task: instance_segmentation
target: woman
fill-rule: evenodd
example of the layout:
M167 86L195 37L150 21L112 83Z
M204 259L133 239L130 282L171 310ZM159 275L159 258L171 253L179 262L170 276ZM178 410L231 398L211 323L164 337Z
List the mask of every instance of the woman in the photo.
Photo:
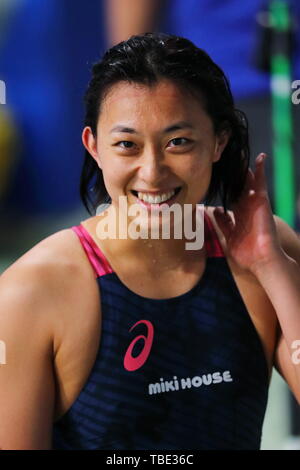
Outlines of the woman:
M259 448L272 364L279 368L299 401L299 374L294 347L300 335L299 309L300 273L296 260L300 261L300 245L295 233L282 221L272 215L264 179L264 154L257 158L254 173L248 168L249 156L246 119L235 109L228 82L219 67L201 50L184 38L148 33L130 39L110 49L93 69L93 76L86 94L86 118L82 138L86 153L81 184L81 195L86 206L94 211L103 202L109 203L106 211L83 221L78 226L63 230L42 241L10 267L1 277L1 339L6 343L7 357L0 374L1 411L0 446L5 449L253 449ZM205 202L205 243L199 250L186 249L187 237L147 238L120 235L103 237L103 219L108 226L117 218L123 231L126 222L135 223L131 210L137 204L144 209L138 224L142 232L153 219L161 227L165 220L156 207L190 207L194 228L199 202ZM219 193L225 211L207 205ZM123 196L127 209L120 203Z

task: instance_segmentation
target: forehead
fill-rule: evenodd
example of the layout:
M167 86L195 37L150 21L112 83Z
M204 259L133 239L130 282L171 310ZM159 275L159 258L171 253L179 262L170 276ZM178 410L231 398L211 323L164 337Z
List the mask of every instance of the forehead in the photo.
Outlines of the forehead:
M180 99L184 98L188 93L181 87L172 81L164 79L152 85L122 81L117 83L110 88L106 96L106 100L108 100L111 102L124 98L133 99L143 99L159 97L164 97L167 99Z
M103 124L120 119L133 122L138 121L158 122L157 120L167 121L171 119L187 120L203 118L209 119L199 99L172 81L166 80L163 80L151 86L135 83L119 82L111 87L105 97L101 105L101 110L99 119Z

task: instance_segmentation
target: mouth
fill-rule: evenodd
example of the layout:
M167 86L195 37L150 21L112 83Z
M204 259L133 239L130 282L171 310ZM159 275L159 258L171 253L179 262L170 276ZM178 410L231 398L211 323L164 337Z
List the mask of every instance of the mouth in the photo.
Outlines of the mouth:
M158 207L164 204L168 204L169 205L173 203L182 188L183 187L177 187L165 193L161 193L160 195L148 193L144 193L133 190L131 190L131 193L136 197L137 201L137 202L146 207Z

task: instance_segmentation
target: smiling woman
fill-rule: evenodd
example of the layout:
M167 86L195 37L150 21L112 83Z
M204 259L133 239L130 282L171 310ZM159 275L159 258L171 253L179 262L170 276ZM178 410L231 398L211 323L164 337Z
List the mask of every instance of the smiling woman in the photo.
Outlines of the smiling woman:
M106 187L112 201L107 218L112 210L117 210L117 218L126 220L141 208L145 209L144 215L141 209L140 229L144 232L148 225L155 223L155 215L160 215L160 224L166 227L166 211L155 213L155 209L171 206L173 210L190 206L195 207L204 197L208 188L213 163L219 160L228 140L228 134L224 131L219 135L215 134L211 120L202 107L201 102L169 80L161 78L158 83L151 86L121 81L107 92L102 102L95 137L90 126L86 126L83 132L83 143L103 173ZM122 196L127 198L128 217L123 211L119 201ZM168 243L168 251L179 250L182 242L177 240L176 244ZM187 221L178 219L174 214L174 226L187 226ZM143 257L145 246L135 243L135 251L140 250ZM125 125L125 115L132 127ZM115 126L114 123L120 121L124 124ZM156 243L157 250L160 245Z
M272 365L276 365L300 402L300 376L297 364L291 360L292 346L300 337L300 269L300 242L292 230L271 213L264 175L264 154L257 158L254 173L248 168L249 156L247 122L243 113L235 109L228 81L221 70L206 53L184 38L148 33L132 37L108 50L101 61L93 66L93 75L85 96L86 116L81 139L86 150L80 189L83 201L91 217L42 241L7 270L0 279L1 316L0 323L1 339L7 347L7 359L0 371L0 443L3 448L34 449L175 449L259 449ZM186 249L187 234L147 238L131 236L131 231L102 238L103 219L109 226L117 215L119 227L128 226L136 206L143 209L139 227L149 222L163 223L162 209L188 211L197 238L197 209L204 209L204 243L200 248ZM207 206L216 196L220 197L225 210ZM105 211L93 215L104 203Z
M108 50L101 61L93 67L93 76L86 93L86 127L83 138L87 148L81 182L81 195L88 211L104 200L111 201L111 197L104 184L100 161L90 147L99 134L101 119L105 126L106 135L112 134L114 142L110 144L118 148L124 156L136 155L142 144L143 136L142 127L147 128L146 118L156 122L155 131L160 133L160 139L164 138L165 147L170 142L169 152L187 153L191 148L201 144L200 136L205 136L206 129L198 123L199 114L208 121L203 124L210 127L209 132L216 138L223 139L222 146L219 150L219 159L229 136L229 141L218 164L214 165L208 193L206 195L207 205L220 192L224 207L238 199L245 182L249 160L247 121L243 113L234 108L233 101L228 81L222 71L209 57L204 51L197 48L188 40L173 36L168 37L162 34L155 36L149 33L142 36L137 36ZM176 96L184 109L174 115L169 105L169 116L165 116L166 127L161 117L157 122L157 116L160 112L159 99L166 98L165 91L169 92L169 97ZM150 104L155 94L157 98L157 106L152 115L149 111L140 123L140 111ZM119 108L119 116L113 115L121 98L122 104ZM96 180L91 194L89 183L95 176ZM196 133L196 142L186 137ZM192 105L193 117L188 111L188 105ZM108 118L114 125L109 129ZM115 109L111 112L111 104L115 104ZM178 116L179 122L175 121L174 116ZM162 125L158 130L157 124ZM92 138L89 146L89 137Z

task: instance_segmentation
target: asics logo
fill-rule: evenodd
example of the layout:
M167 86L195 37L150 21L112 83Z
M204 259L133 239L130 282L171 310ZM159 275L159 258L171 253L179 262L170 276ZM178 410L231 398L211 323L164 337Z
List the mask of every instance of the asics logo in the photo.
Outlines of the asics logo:
M146 325L147 329L147 336L141 335L137 336L130 344L128 348L124 357L124 368L129 371L134 371L142 367L148 358L151 350L153 339L154 334L154 330L153 326L151 322L147 320L140 320L131 327L129 331L132 331L137 325L142 323ZM144 346L142 350L138 356L134 357L132 356L132 352L135 345L140 339L144 339Z

